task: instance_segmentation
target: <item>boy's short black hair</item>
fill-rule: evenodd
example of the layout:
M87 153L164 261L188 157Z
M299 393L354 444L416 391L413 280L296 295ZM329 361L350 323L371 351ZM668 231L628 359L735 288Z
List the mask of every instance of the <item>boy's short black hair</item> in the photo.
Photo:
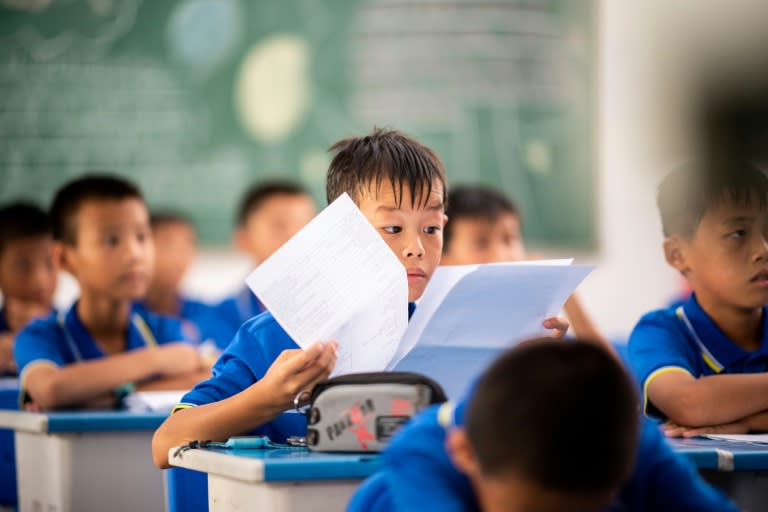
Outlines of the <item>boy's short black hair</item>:
M0 253L1 255L6 246L16 240L27 238L43 236L51 236L52 230L50 219L47 213L41 208L32 202L20 200L5 205L0 208Z
M259 209L266 200L278 195L299 196L304 195L309 196L308 191L299 183L287 180L270 180L260 182L253 185L245 193L240 203L237 213L236 220L237 226L241 227L245 226L250 215Z
M326 196L329 204L346 192L356 203L371 184L375 187L374 192L378 191L382 182L386 180L392 185L398 206L401 205L404 185L408 186L412 192L412 206L420 205L428 199L434 182L438 181L443 187L443 204L447 202L447 187L443 163L434 151L401 132L394 130L376 128L369 135L346 138L335 143L328 149L334 155L328 170L326 182ZM423 192L426 187L426 196Z
M160 226L170 224L182 224L191 227L194 231L195 225L191 218L184 214L177 211L167 210L157 210L150 212L150 227L154 229Z
M77 240L74 218L83 203L90 200L112 200L135 199L143 201L143 197L137 185L124 178L106 174L88 174L69 182L57 191L50 209L50 214L53 227L53 235L55 240L71 244L75 244Z
M462 219L482 219L491 222L495 222L501 214L511 214L519 219L521 215L517 205L503 194L490 187L481 185L461 185L452 189L448 196L446 214L449 220L444 228L444 251L448 250L453 235L452 222Z
M466 411L466 429L469 440L482 470L486 475L502 475L512 472L542 487L560 492L585 495L614 490L630 475L634 462L640 420L638 402L633 383L617 359L605 349L588 342L542 338L523 343L505 353L486 370L479 381Z
M673 170L664 178L658 188L657 203L660 214L664 236L679 235L686 237L692 236L706 212L722 203L747 206L754 205L762 209L768 207L768 178L765 173L754 165L737 159L720 158L716 160L698 161L690 162Z

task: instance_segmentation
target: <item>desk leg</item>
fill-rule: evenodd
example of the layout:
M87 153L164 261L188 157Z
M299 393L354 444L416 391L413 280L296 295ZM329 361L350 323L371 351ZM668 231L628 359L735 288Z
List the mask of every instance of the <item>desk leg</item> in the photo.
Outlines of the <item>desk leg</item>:
M268 510L272 512L336 512L344 510L355 489L359 486L360 481L327 481L307 483L296 482L276 483L248 483L208 474L209 494L209 512L222 512L256 510Z
M150 451L152 432L139 432L43 434L15 432L19 497L19 511L24 512L82 512L106 510L132 510L151 511L163 509L163 479L161 471L153 466Z

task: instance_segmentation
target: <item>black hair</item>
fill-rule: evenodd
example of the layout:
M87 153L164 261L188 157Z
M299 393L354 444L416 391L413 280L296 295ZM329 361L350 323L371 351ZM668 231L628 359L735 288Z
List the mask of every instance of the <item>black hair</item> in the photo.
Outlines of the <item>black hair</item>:
M743 206L756 206L764 210L768 205L768 178L763 171L752 164L737 159L719 158L703 161L692 161L673 170L664 178L658 188L657 200L664 236L670 236L675 234L687 237L692 236L704 215L712 208L724 203Z
M556 491L583 495L614 490L630 475L633 467L640 419L638 401L632 381L617 359L605 349L589 342L543 338L523 343L503 354L481 376L466 411L466 432L481 469L487 476L513 472L542 487ZM584 461L590 461L588 471L584 467Z
M92 200L121 200L134 198L143 201L143 197L137 185L124 178L106 174L88 174L69 182L57 191L50 209L50 214L53 227L53 235L55 240L71 244L75 244L77 240L77 229L74 222L76 214L84 202Z
M452 240L453 233L452 224L457 220L469 218L487 220L492 223L496 221L501 214L510 214L520 219L521 215L517 205L504 195L491 187L480 185L461 185L451 190L448 196L446 213L448 220L443 232L444 240L443 251L447 252Z
M194 231L195 225L191 218L184 214L176 211L168 210L157 210L150 212L150 227L154 229L160 226L170 224L182 224L191 227Z
M52 230L50 219L47 213L41 208L35 204L29 201L20 200L12 202L0 207L0 254L4 250L7 245L17 240L34 237L47 236L51 236Z
M332 202L346 191L354 201L358 202L364 192L373 185L377 191L385 179L392 185L398 206L402 204L404 186L408 186L411 192L411 206L421 205L427 201L435 181L439 182L443 189L443 204L447 202L447 191L444 167L440 159L434 151L401 132L389 129L376 128L368 135L351 137L338 141L328 149L334 155L328 170L326 182L326 192L328 203Z
M236 224L241 227L245 225L250 215L255 212L270 198L281 195L298 196L309 195L306 189L298 183L286 180L270 180L254 184L247 190L242 199L237 211Z

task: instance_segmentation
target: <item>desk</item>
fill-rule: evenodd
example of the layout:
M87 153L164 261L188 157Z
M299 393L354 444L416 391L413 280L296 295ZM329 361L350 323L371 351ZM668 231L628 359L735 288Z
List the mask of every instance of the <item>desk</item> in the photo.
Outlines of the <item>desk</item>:
M699 470L704 478L724 491L744 510L765 510L768 502L768 445L752 443L706 439L707 438L693 438L691 439L669 439L670 443L675 451L687 457Z
M0 410L0 427L14 430L20 511L85 512L95 510L163 510L163 480L161 472L153 465L151 457L151 438L154 431L168 415L164 414L131 413L118 411L90 412L60 412L43 414Z
M342 511L361 480L373 474L379 467L378 455L317 453L304 449L246 449L242 450L208 449L188 450L175 457L176 448L169 450L169 461L171 465L208 473L209 511L216 512L238 510L305 511Z
M717 440L702 438L693 438L689 439L669 439L670 443L675 451L687 457L699 470L737 471L735 472L752 471L768 471L768 445L764 444Z

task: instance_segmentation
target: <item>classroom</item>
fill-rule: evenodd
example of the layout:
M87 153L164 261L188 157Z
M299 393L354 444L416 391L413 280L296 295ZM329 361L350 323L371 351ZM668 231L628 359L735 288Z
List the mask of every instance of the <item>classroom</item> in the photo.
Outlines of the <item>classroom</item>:
M758 0L715 1L549 0L343 0L259 2L240 0L0 0L0 511L415 510L768 510L768 159L768 38L763 27L768 5Z

